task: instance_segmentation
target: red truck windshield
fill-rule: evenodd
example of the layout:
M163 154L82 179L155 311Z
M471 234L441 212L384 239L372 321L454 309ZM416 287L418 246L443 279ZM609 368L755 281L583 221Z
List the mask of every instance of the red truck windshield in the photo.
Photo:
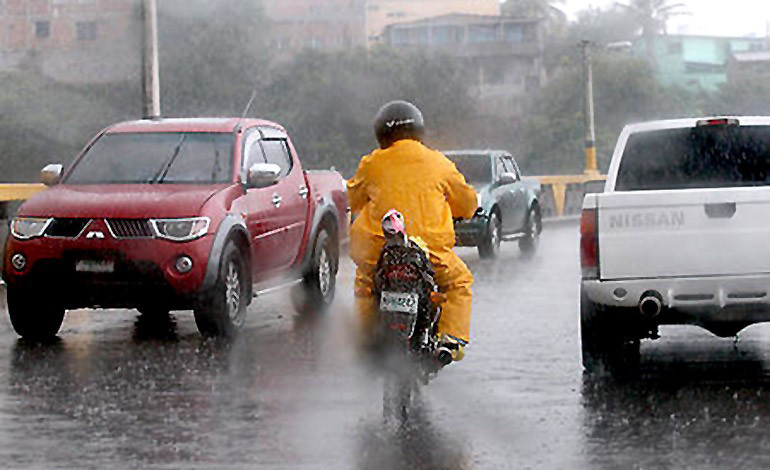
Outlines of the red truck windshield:
M69 174L65 183L72 184L198 184L227 183L232 182L233 172L233 155L234 135L227 133L191 133L129 133L107 134L98 139L86 152Z
M673 129L632 134L629 138L622 157L616 184L616 190L623 191L756 186L770 185L770 126L751 126L719 125L680 129Z

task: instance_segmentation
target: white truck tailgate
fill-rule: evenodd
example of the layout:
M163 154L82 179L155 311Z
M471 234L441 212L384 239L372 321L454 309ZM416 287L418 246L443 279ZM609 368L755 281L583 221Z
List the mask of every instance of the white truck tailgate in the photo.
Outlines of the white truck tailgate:
M640 278L707 276L770 273L770 186L755 187L615 192L598 195L597 201L598 209L599 263L601 279L611 280Z

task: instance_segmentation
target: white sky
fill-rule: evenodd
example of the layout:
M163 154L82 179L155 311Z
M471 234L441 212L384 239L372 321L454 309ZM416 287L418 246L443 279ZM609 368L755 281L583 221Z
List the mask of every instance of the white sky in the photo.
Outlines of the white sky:
M770 18L770 0L671 0L671 3L686 3L686 10L692 14L673 18L669 24L669 33L675 33L704 34L730 36L745 36L749 35L764 36L768 33ZM611 6L617 0L566 0L561 8L573 17L576 12L589 6L602 7ZM622 4L628 0L620 0Z

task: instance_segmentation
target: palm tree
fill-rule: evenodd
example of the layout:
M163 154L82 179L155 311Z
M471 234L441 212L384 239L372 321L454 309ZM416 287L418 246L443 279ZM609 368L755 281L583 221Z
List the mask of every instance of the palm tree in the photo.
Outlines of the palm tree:
M555 5L563 4L566 0L506 0L501 6L502 14L506 16L512 16L530 18L543 18L560 21L566 19L565 13Z
M620 3L616 4L621 8L625 10L635 19L644 42L647 56L650 63L653 67L657 66L657 62L655 52L655 40L659 35L667 33L667 23L672 17L687 14L684 3L673 3L669 0L631 0L626 4Z

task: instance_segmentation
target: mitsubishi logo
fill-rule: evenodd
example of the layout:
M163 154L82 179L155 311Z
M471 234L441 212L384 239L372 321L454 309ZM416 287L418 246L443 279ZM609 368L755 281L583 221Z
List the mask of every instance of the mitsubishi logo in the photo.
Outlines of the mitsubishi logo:
M91 239L104 239L105 237L104 233L100 231L92 231L87 234L86 238L90 240Z

